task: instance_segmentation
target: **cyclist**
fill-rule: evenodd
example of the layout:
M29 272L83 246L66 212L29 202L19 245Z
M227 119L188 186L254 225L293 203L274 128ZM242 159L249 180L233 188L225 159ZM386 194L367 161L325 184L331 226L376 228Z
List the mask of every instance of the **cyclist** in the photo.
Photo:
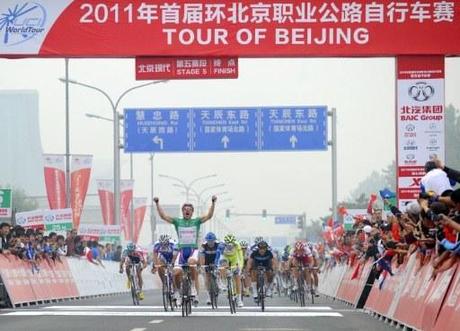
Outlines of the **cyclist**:
M289 273L290 275L289 268L289 259L291 252L291 247L290 245L286 245L283 250L283 252L281 256L280 265L280 269L282 282L283 284L283 288L286 289L289 287Z
M184 203L182 207L182 218L174 218L166 214L160 206L159 204L159 200L156 196L154 199L160 218L174 226L178 237L178 243L179 253L176 259L176 264L174 279L176 288L180 288L182 276L182 266L187 265L191 266L191 276L193 283L191 287L191 295L194 296L195 305L198 305L198 294L199 286L197 269L196 267L198 263L198 242L200 229L201 225L209 220L213 217L217 197L212 195L212 204L207 214L203 216L195 218L192 218L194 211L193 205L189 203ZM180 303L180 297L177 296L178 303Z
M249 244L246 240L241 240L240 242L240 246L242 250L243 253L244 261L242 272L242 280L243 294L246 298L250 296L249 290L251 286L251 280L248 273L246 272L248 260L250 255Z
M224 242L219 245L219 266L222 266L221 273L221 277L225 279L225 272L228 267L230 267L230 271L233 272L235 280L235 290L237 298L237 305L239 308L243 307L243 303L241 299L241 271L244 264L244 259L243 252L240 245L233 234L227 234L224 238Z
M253 297L256 301L258 296L257 287L257 267L264 267L266 275L267 280L266 295L271 296L272 294L273 270L276 269L276 261L272 253L269 249L268 243L264 241L260 241L257 246L251 254L249 259L247 268L251 273L252 287Z
M123 251L120 263L120 268L119 272L123 274L123 265L126 265L126 272L129 279L130 275L130 266L132 265L136 266L138 278L139 290L138 296L139 300L144 300L144 294L142 290L143 287L142 270L146 268L147 264L143 255L141 251L137 249L134 243L131 242L127 244L126 250ZM128 280L129 286L130 284Z
M299 275L299 270L296 268L301 266L306 267L313 267L313 261L312 254L310 250L306 244L301 241L297 241L294 246L294 248L289 259L289 265L290 269L293 269L293 275L294 281L293 290L297 290L297 287ZM304 272L304 277L306 280L308 285L311 286L312 282L310 272L307 268Z
M255 237L254 242L251 246L250 249L251 252L258 250L258 243L264 241L263 237L261 236L257 236L259 237Z
M313 287L315 294L316 297L319 297L319 294L317 293L318 283L319 281L318 274L319 260L320 262L319 255L318 250L317 250L312 242L307 242L307 246L310 250L312 254L312 265L314 269L311 270L311 274L313 278Z
M153 264L151 272L154 273L157 271L157 265L159 271L158 275L163 284L164 282L165 267L173 263L177 255L177 248L175 244L171 241L171 237L168 235L160 235L159 240L154 244L153 253ZM176 293L176 289L174 289L174 293Z
M213 265L217 265L219 259L215 260L218 254L218 249L219 243L215 234L210 231L205 237L205 242L201 245L199 254L200 256L200 265L205 265L205 283L207 291L207 302L206 300L207 305L211 305L211 299L209 293L209 288L211 277L210 270L209 266Z

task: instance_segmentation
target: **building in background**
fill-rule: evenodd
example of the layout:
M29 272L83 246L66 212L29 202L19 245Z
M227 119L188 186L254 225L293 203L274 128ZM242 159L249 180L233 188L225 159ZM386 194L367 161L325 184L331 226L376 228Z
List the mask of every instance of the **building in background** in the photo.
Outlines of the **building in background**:
M34 196L41 195L45 195L42 154L43 154L40 135L39 120L39 98L37 90L0 90L0 152L2 155L0 163L0 185L8 185L12 187L25 190L26 194Z

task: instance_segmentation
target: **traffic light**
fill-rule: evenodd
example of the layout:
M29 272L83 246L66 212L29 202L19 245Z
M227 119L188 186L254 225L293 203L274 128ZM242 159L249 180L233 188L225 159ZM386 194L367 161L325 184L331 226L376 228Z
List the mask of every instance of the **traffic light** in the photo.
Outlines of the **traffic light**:
M306 221L305 223L306 219L306 215L304 214L297 216L297 228L302 229L305 227Z
M264 209L262 211L262 216L263 220L266 220L267 216L267 211L268 210Z
M226 213L225 214L226 220L229 220L230 216L230 209L226 209Z

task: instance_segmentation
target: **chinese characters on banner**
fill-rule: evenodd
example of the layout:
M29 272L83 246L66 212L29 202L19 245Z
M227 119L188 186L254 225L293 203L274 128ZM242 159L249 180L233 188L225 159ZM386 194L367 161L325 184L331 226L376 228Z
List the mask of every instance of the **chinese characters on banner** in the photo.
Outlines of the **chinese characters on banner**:
M406 203L417 199L420 192L420 182L425 173L424 166L427 161L434 158L445 160L445 111L444 102L444 56L404 56L397 58L397 164L397 178L399 207L403 208Z
M238 58L187 58L165 57L136 57L136 80L142 80L165 79L194 79L227 78L238 78Z
M277 1L267 0L212 1L208 0L178 0L174 1L156 0L145 1L135 0L40 0L24 3L21 8L15 0L1 0L0 13L13 13L8 17L13 23L0 30L8 36L0 45L0 55L89 56L260 56L264 57L285 56L366 56L430 54L460 54L460 44L457 39L460 34L459 5L457 1L423 0L417 1L403 0L395 1L383 0L367 1L363 0L345 1L312 0L308 1L290 0Z

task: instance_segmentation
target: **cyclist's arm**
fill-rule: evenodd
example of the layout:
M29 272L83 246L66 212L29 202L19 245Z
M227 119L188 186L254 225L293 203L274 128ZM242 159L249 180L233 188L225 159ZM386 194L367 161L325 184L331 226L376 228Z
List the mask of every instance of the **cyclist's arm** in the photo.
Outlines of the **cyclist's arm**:
M173 219L170 215L169 217L160 206L159 204L159 200L158 199L154 199L154 200L156 204L158 214L160 217L162 219L168 223L172 224L173 223Z
M219 263L220 257L223 251L223 246L220 244L219 244L216 250L216 253L214 263L217 266L219 266Z
M127 256L123 253L120 260L120 264L119 267L121 272L123 271L123 267L126 257Z
M237 251L237 263L240 270L242 270L242 269L244 265L244 259L243 252L240 246L239 249Z
M253 259L254 258L250 257L247 264L246 271L249 272L251 271L253 264Z
M201 217L201 223L204 223L211 219L213 217L215 206L215 201L217 201L213 198L211 205L207 214Z

